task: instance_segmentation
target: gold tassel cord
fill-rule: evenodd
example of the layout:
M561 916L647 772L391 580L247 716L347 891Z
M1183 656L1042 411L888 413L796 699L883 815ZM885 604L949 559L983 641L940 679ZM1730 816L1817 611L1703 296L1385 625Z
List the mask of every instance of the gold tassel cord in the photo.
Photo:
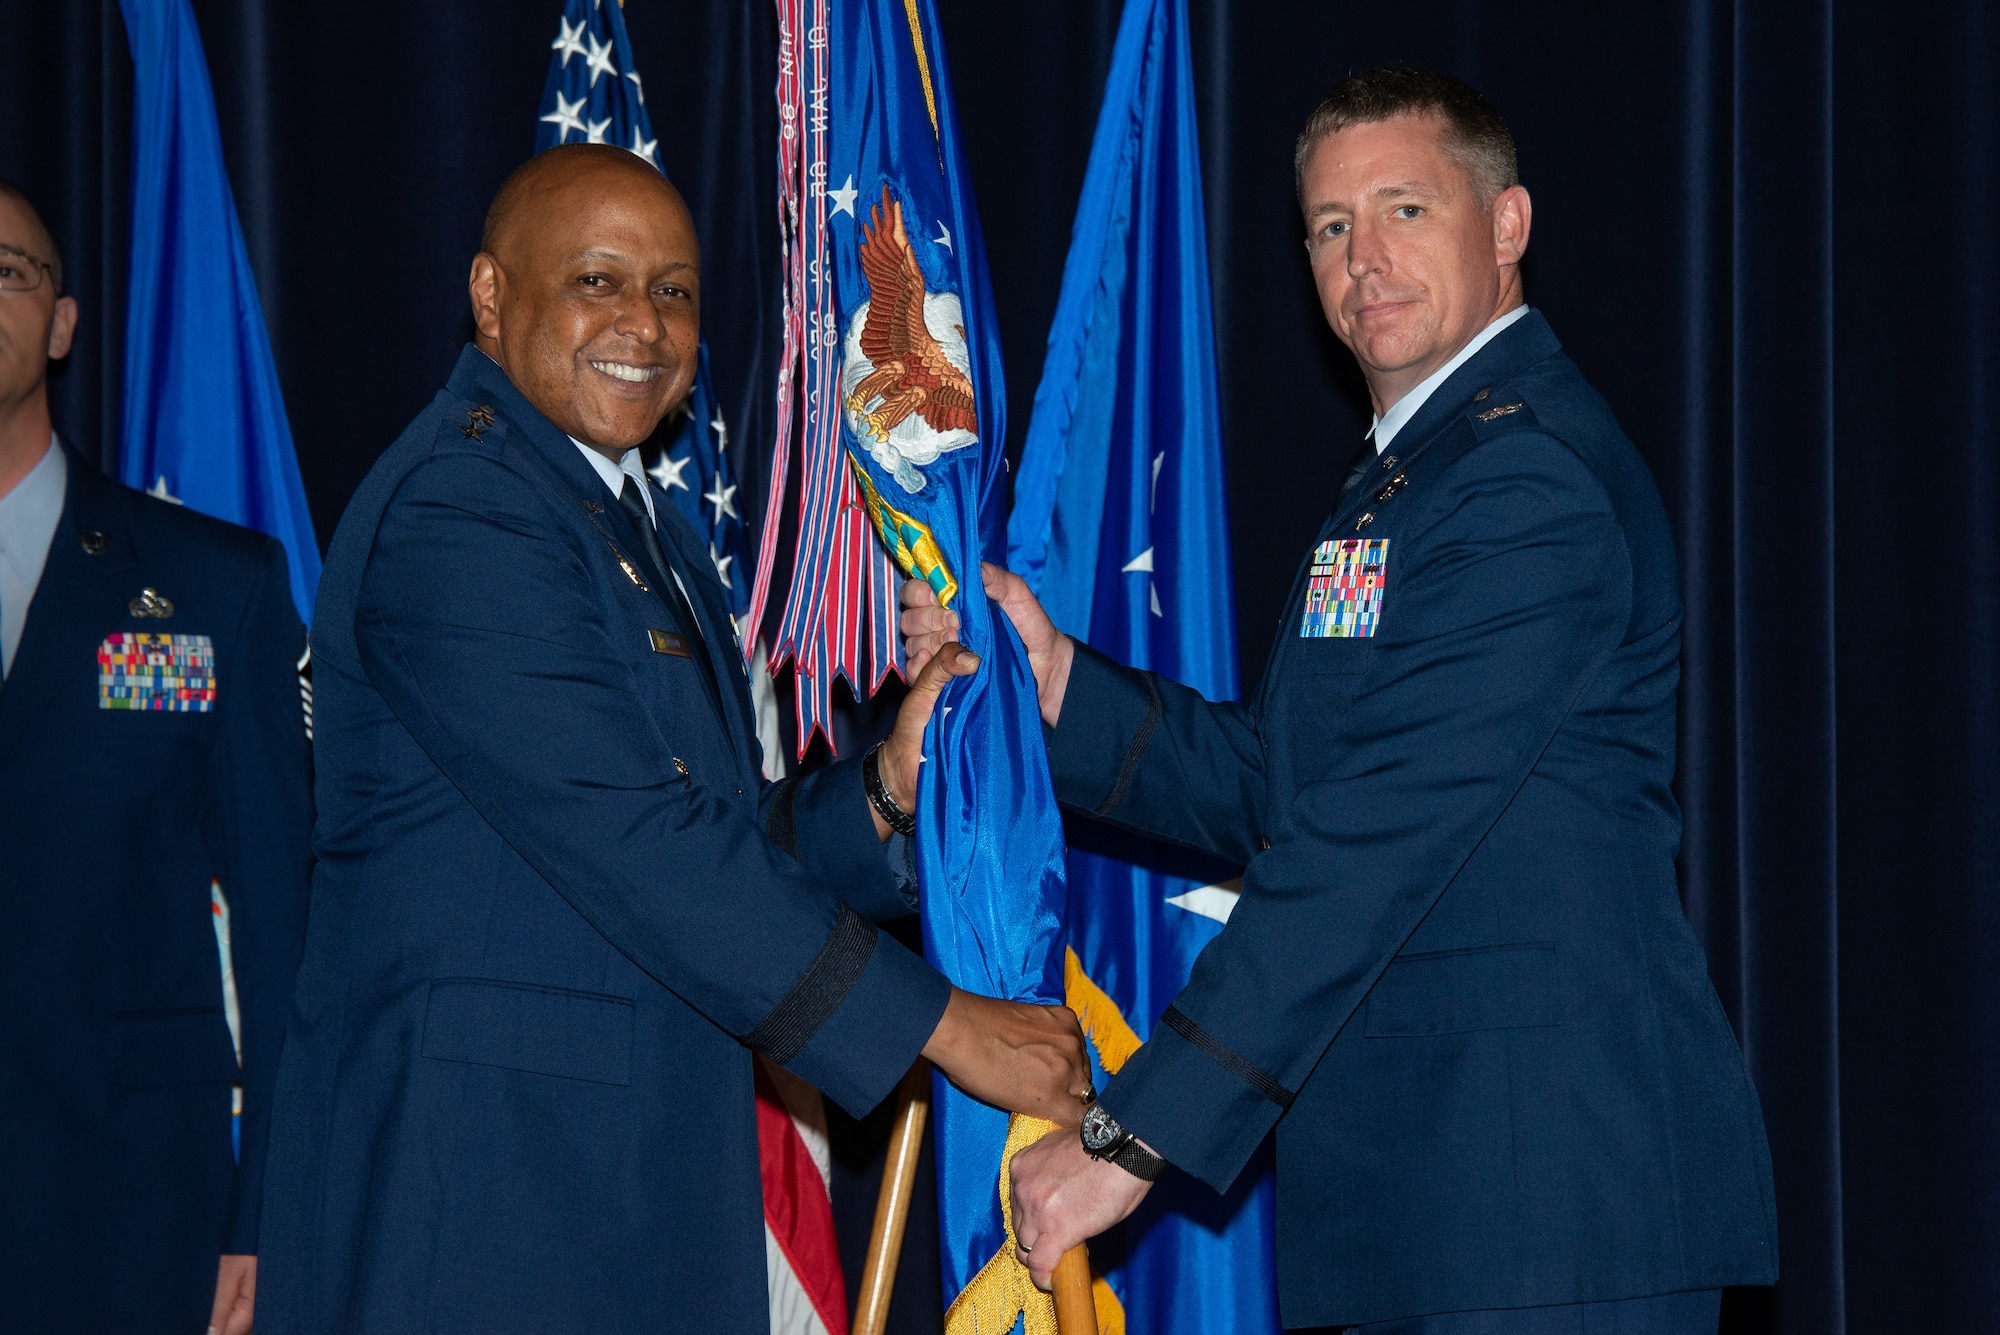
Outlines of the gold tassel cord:
M935 137L940 137L936 98L919 16L916 0L905 0L905 12L911 34L915 58Z

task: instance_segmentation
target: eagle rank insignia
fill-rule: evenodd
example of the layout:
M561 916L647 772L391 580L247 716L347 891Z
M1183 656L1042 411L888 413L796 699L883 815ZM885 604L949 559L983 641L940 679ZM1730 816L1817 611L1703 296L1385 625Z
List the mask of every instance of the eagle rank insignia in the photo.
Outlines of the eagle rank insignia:
M976 443L977 422L961 301L956 293L930 291L907 233L900 203L885 185L881 203L873 207L858 252L870 295L853 312L846 335L841 373L844 417L854 440L909 494L919 493L927 483L915 465L933 463L942 453Z

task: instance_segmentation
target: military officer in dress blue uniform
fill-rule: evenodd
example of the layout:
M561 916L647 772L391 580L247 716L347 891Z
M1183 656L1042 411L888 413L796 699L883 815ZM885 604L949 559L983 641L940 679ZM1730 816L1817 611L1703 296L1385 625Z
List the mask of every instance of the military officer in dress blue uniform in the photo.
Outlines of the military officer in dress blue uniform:
M470 284L477 334L440 395L376 464L343 517L328 557L313 628L319 813L311 925L278 1091L268 1188L259 1329L271 1333L672 1331L766 1335L769 1316L751 1059L759 1052L860 1114L882 1099L920 1052L979 1098L1074 1123L1089 1071L1072 1014L964 995L870 921L911 911L884 840L907 825L923 724L946 676L973 670L972 655L932 660L885 747L796 781L765 785L740 650L704 543L640 469L636 448L690 389L697 359L698 249L686 208L658 171L624 149L575 143L546 150L514 174L495 199Z
M304 930L310 859L310 756L299 674L305 636L290 595L285 551L272 539L121 487L53 436L47 402L47 364L66 355L78 316L50 235L24 195L0 182L0 776L0 1012L0 1282L10 1328L115 1333L250 1329L271 1087ZM227 1012L211 885L228 905L240 1066ZM232 1157L232 1085L241 1084L240 1157Z
M1722 1286L1769 1284L1777 1272L1772 1183L1760 1108L1676 892L1675 706L1681 614L1667 518L1642 460L1523 295L1519 265L1531 224L1508 130L1487 101L1455 79L1388 68L1349 78L1311 116L1297 150L1311 267L1329 323L1361 364L1377 412L1371 438L1298 574L1263 684L1250 705L1216 704L1155 674L1127 670L1059 633L1017 577L987 572L1035 661L1058 794L1071 806L1147 835L1185 842L1245 865L1240 901L1169 1010L1081 1126L1025 1150L1012 1171L1020 1251L1043 1280L1063 1250L1129 1214L1165 1161L1221 1190L1276 1127L1278 1281L1285 1325L1433 1335L1692 1335L1714 1331ZM951 619L914 585L904 592L914 662L951 633Z

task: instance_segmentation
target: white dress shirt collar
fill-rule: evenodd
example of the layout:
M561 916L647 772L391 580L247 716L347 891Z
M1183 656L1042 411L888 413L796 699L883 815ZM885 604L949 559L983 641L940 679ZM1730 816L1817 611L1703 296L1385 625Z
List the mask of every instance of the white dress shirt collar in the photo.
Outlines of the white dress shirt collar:
M31 603L39 583L66 498L67 461L59 439L52 434L50 444L40 461L0 499L0 678L11 671Z
M657 527L657 515L654 509L647 478L642 467L641 452L635 448L625 452L618 463L613 463L604 454L573 437L569 437L615 497L620 496L625 478L629 477L636 482L648 513Z
M1432 394L1457 370L1497 335L1528 313L1528 308L1524 303L1497 317L1475 336L1449 361L1420 383L1374 420L1369 433L1378 455L1387 448L1396 435L1417 413Z

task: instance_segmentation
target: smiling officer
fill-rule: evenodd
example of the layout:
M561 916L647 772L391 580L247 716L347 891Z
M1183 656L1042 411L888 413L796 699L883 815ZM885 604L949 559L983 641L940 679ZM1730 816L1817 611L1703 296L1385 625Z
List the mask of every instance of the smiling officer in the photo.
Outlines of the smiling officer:
M261 1331L768 1332L766 1258L753 1092L753 1051L805 1078L858 1115L882 1099L921 1052L974 1095L1013 1109L1060 1117L1089 1077L1070 1012L962 994L870 921L911 911L882 842L910 808L923 725L945 679L974 669L972 655L939 656L916 682L886 746L803 779L765 786L742 658L705 543L641 471L636 448L691 388L698 348L699 254L686 206L657 170L624 149L577 144L549 149L515 172L495 198L469 284L477 335L438 397L378 462L350 505L329 552L314 626L320 799L312 924L280 1081L267 1202Z
M13 1328L86 1332L249 1330L252 1315L268 1111L293 976L302 946L309 866L310 755L297 671L306 636L291 599L285 550L275 540L120 486L54 436L47 398L48 363L67 355L78 315L49 232L24 195L0 181L0 771L0 1014L0 1287ZM211 888L218 884L229 908L234 990L224 993ZM242 1085L240 1157L232 1158L232 1083ZM240 1068L226 1007L235 1001Z
M1166 1163L1225 1189L1276 1126L1278 1284L1287 1327L1345 1326L1379 1335L1709 1335L1724 1285L1772 1283L1776 1258L1770 1163L1757 1100L1676 894L1679 815L1672 793L1681 613L1670 530L1647 467L1521 290L1531 213L1507 128L1485 98L1453 79L1394 67L1349 78L1311 115L1296 151L1311 267L1328 322L1361 365L1376 413L1370 439L1297 576L1262 688L1251 705L1217 704L1154 674L1124 669L1056 631L1018 577L986 571L1034 660L1058 793L1073 808L1245 864L1240 902L1147 1042L1108 1085L1081 1133L1056 1133L1021 1154L1013 1168L1018 1239L1041 1280L1065 1249L1128 1215ZM913 583L904 592L913 663L953 633L951 618Z

